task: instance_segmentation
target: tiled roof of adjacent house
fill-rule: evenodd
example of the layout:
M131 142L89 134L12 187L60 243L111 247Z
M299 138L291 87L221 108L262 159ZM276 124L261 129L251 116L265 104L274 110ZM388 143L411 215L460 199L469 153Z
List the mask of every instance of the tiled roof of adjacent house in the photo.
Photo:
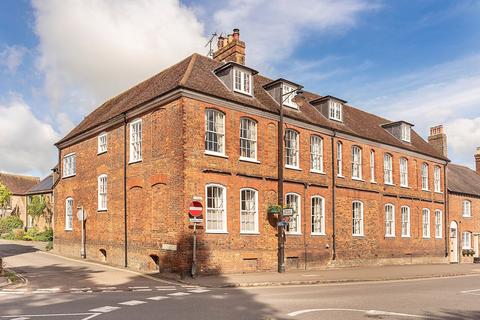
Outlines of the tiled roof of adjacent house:
M280 106L266 91L263 86L273 81L259 74L254 75L254 96L250 97L230 91L216 76L213 71L223 64L207 57L198 54L194 54L106 102L91 113L76 127L61 140L57 144L67 141L72 138L97 126L105 123L111 119L123 113L150 101L177 88L186 88L204 94L277 114ZM423 139L412 130L411 143L406 143L397 139L380 126L391 121L349 106L344 106L343 123L332 121L323 116L319 111L308 102L323 97L317 94L305 92L304 96L306 100L304 103L299 103L299 110L293 110L285 109L286 116L300 121L364 138L428 155L440 159L449 160L437 152Z
M471 195L480 196L480 175L473 170L465 166L458 165L452 164L447 165L447 178L448 176L447 186L449 191L452 192Z
M37 194L41 194L51 192L53 191L53 187L54 181L53 176L51 173L50 175L46 177L42 180L29 189L26 193L30 195Z
M25 195L28 190L38 183L40 179L37 177L19 175L4 173L0 172L0 182L4 185L15 195Z

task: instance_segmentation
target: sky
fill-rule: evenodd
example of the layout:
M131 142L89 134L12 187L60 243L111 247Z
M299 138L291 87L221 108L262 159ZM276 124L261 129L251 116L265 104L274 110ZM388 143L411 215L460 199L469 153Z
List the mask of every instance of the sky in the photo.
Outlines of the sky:
M277 1L227 0L221 1L131 0L1 0L0 5L0 171L40 176L46 176L57 161L58 153L54 145L88 114L103 102L193 53L207 54L206 43L213 32L228 34L237 26L247 47L246 64L273 78L282 77L303 85L305 89L323 95L332 95L346 100L353 106L393 120L404 120L415 124L414 129L426 139L430 126L443 124L448 135L449 157L453 162L473 167L473 155L480 144L480 0L422 0L400 1L374 0L315 0Z

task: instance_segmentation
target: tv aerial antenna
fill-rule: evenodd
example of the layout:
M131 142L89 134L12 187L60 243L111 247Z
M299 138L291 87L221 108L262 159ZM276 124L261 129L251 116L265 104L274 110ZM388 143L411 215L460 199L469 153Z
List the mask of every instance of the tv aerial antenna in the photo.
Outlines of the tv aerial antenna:
M218 34L215 32L214 32L211 37L205 45L205 47L209 47L209 50L207 54L208 57L213 57L213 51L212 44L215 39L218 38ZM222 35L223 34L219 35L222 36Z

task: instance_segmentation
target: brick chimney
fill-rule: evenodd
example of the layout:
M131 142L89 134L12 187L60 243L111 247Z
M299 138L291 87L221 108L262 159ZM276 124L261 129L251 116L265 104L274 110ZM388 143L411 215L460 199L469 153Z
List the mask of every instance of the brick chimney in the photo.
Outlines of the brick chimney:
M477 174L480 174L480 147L477 147L477 148L476 152L474 156L475 158L476 170Z
M445 132L444 131L443 125L439 125L430 128L430 134L428 138L428 141L431 146L437 151L444 156L447 157L447 136Z
M232 61L244 65L245 63L245 43L242 41L240 41L240 36L239 29L233 29L233 33L228 35L227 38L220 36L217 43L217 51L213 55L213 59L221 62L224 61Z

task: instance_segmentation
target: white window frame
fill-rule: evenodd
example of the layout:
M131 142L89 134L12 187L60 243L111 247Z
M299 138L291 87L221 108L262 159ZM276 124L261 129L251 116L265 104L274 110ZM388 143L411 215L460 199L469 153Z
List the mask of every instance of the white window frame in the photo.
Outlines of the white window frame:
M434 167L434 192L440 193L442 192L441 187L441 170L440 166L436 165Z
M408 159L404 157L401 157L400 160L400 186L403 187L407 187L409 186L408 175Z
M410 221L410 207L406 206L402 206L401 209L401 221L402 225L401 236L406 238L410 237L411 222Z
M142 146L143 130L143 126L142 119L138 119L131 122L129 128L130 126L130 133L129 138L130 136L129 150L130 152L129 163L133 163L142 161Z
M376 182L375 175L375 151L372 149L370 152L370 170L371 182L374 183Z
M423 208L422 211L422 236L425 240L426 239L430 238L430 210L426 208Z
M295 96L295 93L294 93L296 89L286 84L282 84L282 101L284 98L283 105L294 109L298 109L298 106L293 100Z
M337 161L337 176L339 177L343 177L343 146L342 142L338 141L337 144L337 150L336 155Z
M426 163L422 163L421 174L422 191L429 191L429 180L428 182L429 176L429 165Z
M385 208L384 213L385 211L385 237L395 237L395 207L393 204L389 203L387 204L386 204L384 208Z
M71 197L67 197L65 203L66 204L65 209L65 230L68 231L72 231L73 229L73 198Z
M383 162L384 170L384 183L388 185L392 185L394 184L393 177L393 156L390 154L386 153L384 156L384 164Z
M252 161L257 162L257 122L251 118L243 117L240 120L240 160Z
M98 177L98 211L107 211L108 203L108 179L106 174L103 174Z
M411 142L411 128L410 126L406 124L402 124L401 127L401 138L402 140L407 142Z
M464 231L463 233L462 231L462 249L467 250L473 249L472 248L472 233L468 231Z
M246 71L238 68L234 68L233 79L233 87L234 91L244 94L252 96L252 74Z
M462 217L471 217L471 202L472 201L464 199L462 203Z
M358 146L352 146L352 179L357 180L362 180L362 149Z
M443 215L441 210L437 209L435 211L435 238L440 239L442 238L443 218Z
M76 175L76 155L75 153L71 153L66 155L63 157L63 167L62 174L63 172L62 178L66 178L71 177Z
M329 103L329 118L336 121L342 121L342 114L343 112L341 103L337 101L330 100Z
M259 234L258 211L258 191L252 188L241 188L240 191L240 234ZM243 198L244 192L252 192L254 201L254 208L246 209L243 206L245 199ZM244 229L244 222L249 222L245 218L246 214L251 215L253 212L253 229Z
M212 184L214 183L205 185L205 188L205 233L227 233L227 190L225 186L218 184ZM223 206L214 208L215 207L209 207L209 203L208 190L209 187L215 188L219 188L219 190L222 190L222 199L221 199ZM211 211L221 211L221 228L214 229L209 227L209 219Z
M323 197L316 195L311 197L311 235L326 235L325 226L325 201ZM319 204L314 202L319 201Z
M355 236L360 236L358 237L364 236L364 207L363 202L356 200L352 202L352 235ZM356 226L358 222L358 233ZM356 210L358 210L358 216L355 215L357 214Z
M291 217L285 230L286 234L300 234L302 233L301 228L301 198L299 194L295 193L286 193L285 196L285 205L289 207L290 207L291 202L289 202L289 197L295 197L298 201L298 203L296 203L296 207L297 208L293 207L294 211L294 215ZM294 222L295 224L295 230L290 230L291 227Z
M225 114L217 109L205 109L205 154L225 156ZM213 121L209 121L209 115L211 112ZM212 138L215 137L215 140L209 140L210 134ZM212 127L212 129L209 128Z
M320 173L324 173L323 156L323 138L320 138L322 137L316 135L312 135L310 139L310 144L311 166L311 172Z
M288 128L285 132L285 168L299 169L300 167L299 146L300 134L296 131Z
M108 142L107 133L105 132L103 133L101 133L98 137L98 145L97 154L99 154L106 153L108 149Z

